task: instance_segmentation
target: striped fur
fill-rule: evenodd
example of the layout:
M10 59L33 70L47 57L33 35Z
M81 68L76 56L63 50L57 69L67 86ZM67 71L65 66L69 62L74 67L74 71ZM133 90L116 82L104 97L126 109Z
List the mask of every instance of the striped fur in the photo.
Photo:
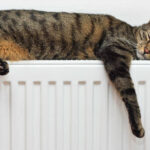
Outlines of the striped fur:
M144 137L144 130L141 121L141 116L139 106L137 100L136 93L129 71L131 59L150 59L150 23L148 23L138 27L134 27L109 15L105 15L89 14L48 12L31 10L8 10L6 11L0 11L0 74L3 75L8 73L8 64L3 60L24 60L33 59L37 60L64 59L79 59L86 60L84 59L94 60L99 59L103 61L108 76L120 94L127 109L132 131L135 136L140 137Z

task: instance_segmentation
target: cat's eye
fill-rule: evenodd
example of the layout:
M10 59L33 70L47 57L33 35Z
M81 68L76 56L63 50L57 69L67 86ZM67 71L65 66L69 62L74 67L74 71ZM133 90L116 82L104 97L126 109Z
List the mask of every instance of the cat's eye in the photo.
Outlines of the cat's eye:
M148 41L149 39L148 32L144 32L144 39Z
M147 42L150 38L150 33L147 31L142 31L144 30L140 31L140 39L142 40L146 40Z
M139 36L142 41L143 39L143 31L140 31L140 32Z

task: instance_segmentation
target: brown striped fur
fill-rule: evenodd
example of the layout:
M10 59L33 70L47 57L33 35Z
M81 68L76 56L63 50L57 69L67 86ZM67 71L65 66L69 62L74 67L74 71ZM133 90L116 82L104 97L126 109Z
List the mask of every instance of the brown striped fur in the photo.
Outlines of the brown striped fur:
M131 59L150 59L150 23L148 23L138 27L134 27L116 18L109 15L86 14L72 13L67 13L61 12L61 13L30 10L8 10L6 11L0 11L0 74L3 75L8 73L8 64L3 60L29 60L33 59L38 60L63 59L81 59L83 60L88 59L90 60L99 59L103 61L108 76L121 96L122 99L127 109L132 131L135 136L140 137L144 137L144 130L141 121L141 115L133 83L129 71Z
M31 60L35 59L34 56L31 56L27 49L24 49L19 45L13 41L9 40L0 40L0 58L2 58L6 60L16 61L21 60Z

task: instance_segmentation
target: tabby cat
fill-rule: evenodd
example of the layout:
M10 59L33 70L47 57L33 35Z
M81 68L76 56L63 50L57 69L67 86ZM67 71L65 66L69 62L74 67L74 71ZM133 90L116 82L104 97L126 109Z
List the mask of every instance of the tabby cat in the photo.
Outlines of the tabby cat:
M0 75L6 75L9 71L7 62L4 60L49 60L53 59L62 60L75 59L82 60L102 60L104 64L107 74L117 90L120 94L127 109L132 131L134 135L140 138L144 136L144 130L141 121L141 116L136 94L132 80L129 72L130 64L132 59L150 59L150 22L138 27L134 27L109 15L84 14L74 13L64 13L48 12L32 10L8 10L4 11L0 11Z

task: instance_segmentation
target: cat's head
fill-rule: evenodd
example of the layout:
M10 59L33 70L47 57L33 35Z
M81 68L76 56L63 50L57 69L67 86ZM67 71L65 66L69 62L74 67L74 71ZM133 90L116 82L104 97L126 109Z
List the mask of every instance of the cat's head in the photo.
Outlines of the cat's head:
M140 57L138 58L145 59L150 59L150 22L147 22L149 23L143 25L139 27L136 33L137 45L137 55Z

